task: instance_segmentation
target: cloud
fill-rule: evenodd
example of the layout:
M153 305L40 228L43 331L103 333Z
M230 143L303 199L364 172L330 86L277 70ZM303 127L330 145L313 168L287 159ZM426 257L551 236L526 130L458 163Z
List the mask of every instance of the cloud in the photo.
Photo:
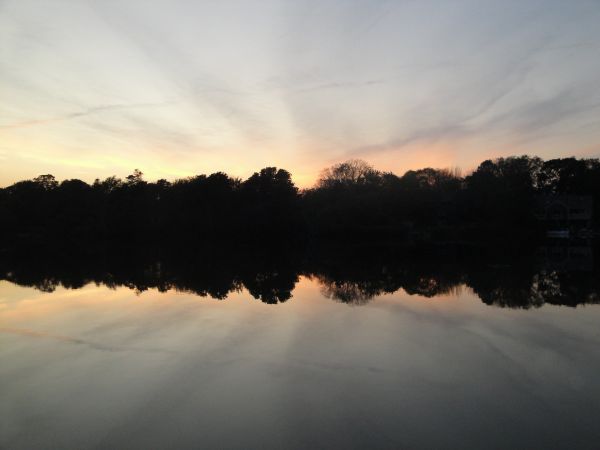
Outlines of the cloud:
M93 115L106 112L118 110L166 106L173 102L162 102L160 103L121 104L103 105L92 107L79 111L45 119L34 119L1 125L0 124L0 129L7 129L24 128L52 123L65 121Z

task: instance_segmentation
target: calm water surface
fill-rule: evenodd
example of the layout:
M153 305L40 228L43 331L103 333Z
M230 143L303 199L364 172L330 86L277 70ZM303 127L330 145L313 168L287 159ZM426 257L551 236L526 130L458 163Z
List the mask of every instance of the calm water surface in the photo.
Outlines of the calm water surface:
M170 448L599 448L600 432L600 305L580 305L576 308L549 305L527 310L486 306L469 287L460 286L443 295L424 297L400 289L356 306L329 299L321 283L314 277L301 276L289 301L274 306L255 300L244 287L222 301L189 293L151 289L140 294L123 286L112 289L93 283L72 291L59 286L51 294L0 280L0 382L1 396L0 447L5 449Z

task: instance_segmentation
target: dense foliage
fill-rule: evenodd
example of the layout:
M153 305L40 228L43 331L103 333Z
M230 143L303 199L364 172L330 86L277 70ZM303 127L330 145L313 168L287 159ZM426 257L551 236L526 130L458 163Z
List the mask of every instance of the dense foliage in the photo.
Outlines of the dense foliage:
M288 171L271 167L265 168L243 181L220 172L173 181L146 182L138 169L124 180L112 177L89 184L77 179L58 181L51 175L43 175L0 189L0 230L3 237L67 237L75 239L149 239L239 237L308 235L313 236L361 235L366 236L461 236L480 232L533 231L537 227L533 212L536 198L541 194L568 194L592 196L596 204L600 204L600 160L568 158L544 161L537 157L519 156L484 161L473 173L463 177L458 172L428 168L407 172L402 176L376 170L363 161L353 160L325 169L313 189L300 191L294 184ZM599 222L597 212L594 217L595 227Z

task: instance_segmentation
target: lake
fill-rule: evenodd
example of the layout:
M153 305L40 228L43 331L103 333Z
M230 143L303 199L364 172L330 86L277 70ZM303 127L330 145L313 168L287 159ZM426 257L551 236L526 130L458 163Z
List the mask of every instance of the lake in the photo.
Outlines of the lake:
M175 270L166 263L118 264L87 265L71 259L70 265L5 262L0 283L0 414L0 449L164 448L209 448L232 449L267 448L403 448L414 449L597 448L600 440L600 313L598 279L591 255L568 251L572 262L520 267L521 261L465 264L440 260L393 265L386 261L350 267L347 261L319 257L319 268L304 261L295 266L287 261L272 265L257 260L253 271L206 262L196 272L188 262Z

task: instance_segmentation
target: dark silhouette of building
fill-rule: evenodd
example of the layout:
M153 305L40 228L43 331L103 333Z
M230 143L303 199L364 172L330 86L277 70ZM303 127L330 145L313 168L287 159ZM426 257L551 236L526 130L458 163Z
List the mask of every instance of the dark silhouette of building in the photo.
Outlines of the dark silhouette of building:
M560 237L567 237L587 232L592 229L593 209L593 200L592 196L586 195L543 195L537 199L536 218L543 223L547 231L551 236Z

